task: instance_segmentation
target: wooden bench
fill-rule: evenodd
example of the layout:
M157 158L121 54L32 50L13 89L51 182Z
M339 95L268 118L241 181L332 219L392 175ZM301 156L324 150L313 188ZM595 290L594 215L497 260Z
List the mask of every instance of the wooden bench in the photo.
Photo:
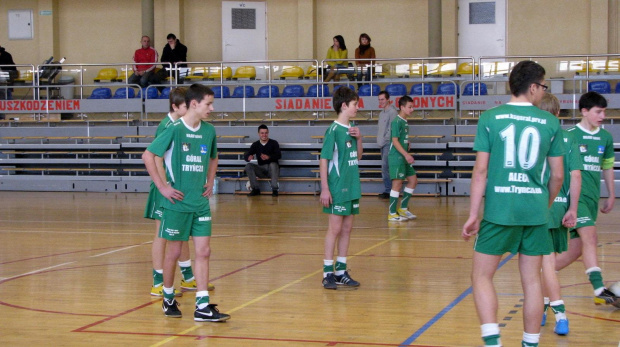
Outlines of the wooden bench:
M461 142L462 139L467 138L475 138L476 135L474 134L456 134L452 135L457 141L457 142Z
M320 184L320 178L316 177L279 177L278 182L314 182L314 187L313 192L293 192L279 191L280 194L310 194L315 195L319 192ZM246 176L247 177L220 177L219 180L222 181L231 181L236 183L235 194L245 194L250 193L244 189L246 187L241 183L247 181L250 179ZM270 178L258 178L258 181L270 181Z

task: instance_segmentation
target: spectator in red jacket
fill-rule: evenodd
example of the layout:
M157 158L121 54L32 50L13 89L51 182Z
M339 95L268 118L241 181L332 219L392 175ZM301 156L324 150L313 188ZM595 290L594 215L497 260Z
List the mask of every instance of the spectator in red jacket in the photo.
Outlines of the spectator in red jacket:
M158 61L158 53L154 48L150 46L150 36L143 36L141 40L141 48L136 50L133 58L134 62L138 64L133 66L134 73L129 77L128 83L133 84L138 84L143 88L144 88L151 84L156 84L160 81L156 73L154 73L155 68ZM146 64L142 65L141 63L154 63L152 64Z

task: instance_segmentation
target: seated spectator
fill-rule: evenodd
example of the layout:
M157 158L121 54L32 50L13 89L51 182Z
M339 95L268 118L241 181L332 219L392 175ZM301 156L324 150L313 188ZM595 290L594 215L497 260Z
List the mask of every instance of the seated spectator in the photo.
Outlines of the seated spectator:
M261 124L258 129L259 140L253 143L248 151L244 155L245 161L250 162L256 157L258 164L248 163L245 168L245 171L249 179L251 190L249 196L260 195L260 188L257 177L264 178L271 177L272 196L278 196L279 165L278 161L281 157L281 153L279 143L275 140L269 138L269 132L268 128L265 124Z
M187 47L180 42L174 34L170 33L167 37L167 43L164 47L161 59L161 63L171 63L173 68L175 67L175 63L187 61ZM170 76L170 71L168 71L168 64L162 64L163 68L159 72L159 77L160 81L164 81L168 77ZM173 76L178 80L179 72L180 71L176 70ZM178 64L177 67L187 67L187 64Z
M328 74L323 81L328 82L331 80L339 81L341 72L339 74L338 69L348 68L348 53L344 39L341 35L336 35L333 39L333 45L328 49L326 59L339 59L335 61L331 61L327 62L329 67ZM348 74L347 74L350 81L352 74Z
M356 66L358 67L357 78L358 82L362 80L369 81L372 73L372 67L373 61L369 59L372 59L376 58L375 49L370 45L371 39L366 33L362 33L359 38L359 47L355 51L355 59L367 59L369 60L356 60Z
M151 65L134 65L133 68L134 73L128 78L128 83L133 84L138 84L143 88L147 87L151 84L155 84L159 83L159 78L154 72L158 58L158 53L154 48L150 46L150 40L149 36L143 36L141 40L141 48L135 51L133 59L135 63L154 63Z

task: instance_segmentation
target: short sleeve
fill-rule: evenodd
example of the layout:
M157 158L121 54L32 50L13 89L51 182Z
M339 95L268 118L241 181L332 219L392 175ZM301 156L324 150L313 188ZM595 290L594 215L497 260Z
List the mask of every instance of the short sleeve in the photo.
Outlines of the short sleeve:
M490 153L489 131L487 126L487 122L488 118L483 115L478 122L476 135L475 137L473 151L477 151Z
M154 140L146 149L151 152L157 156L162 157L169 147L173 140L175 126L168 126L162 133L157 136Z

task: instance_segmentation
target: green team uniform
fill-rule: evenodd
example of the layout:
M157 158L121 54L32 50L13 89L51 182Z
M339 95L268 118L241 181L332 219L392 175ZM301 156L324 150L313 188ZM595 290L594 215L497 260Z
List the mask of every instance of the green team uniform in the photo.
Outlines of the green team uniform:
M189 128L182 118L173 123L148 146L148 150L158 156L163 156L166 169L167 178L173 188L183 192L184 196L183 200L172 203L164 198L162 205L164 209L160 231L160 237L172 240L186 240L191 236L209 236L211 220L209 202L208 198L202 196L204 191L203 187L206 183L210 160L217 158L217 149L215 128L210 123L200 122L198 128ZM208 235L202 234L194 234L196 230L194 223L206 223L204 227L208 227ZM191 225L177 225L176 219L190 220ZM179 218L182 213L193 214L195 218ZM170 218L166 218L170 210Z
M392 179L396 179L403 180L407 177L415 175L416 172L411 165L407 162L402 154L394 147L393 142L391 142L388 157L388 161L390 177ZM407 151L409 150L409 127L407 121L398 115L391 123L391 138L397 137L401 146Z
M341 215L357 214L359 210L359 200L361 196L361 186L359 173L357 140L347 133L351 125L344 125L334 121L331 126L327 129L324 138L320 158L328 160L328 184L332 199L332 206L324 208L324 212Z
M144 218L160 220L163 212L161 208L162 201L163 197L153 182L151 181L149 193L146 204L144 214ZM161 121L156 130L155 138L161 134L173 121L169 113L168 116Z
M487 174L484 215L475 247L478 252L490 254L502 254L506 252L521 253L528 255L549 254L552 250L551 238L547 225L549 220L548 209L548 199L549 195L545 173L548 169L547 156L562 156L565 152L559 120L549 113L541 110L529 103L507 103L484 112L479 119L473 150L490 153Z
M572 171L578 170L582 170L582 161L577 144L572 137L571 134L562 129L563 138L565 146L567 152L564 157L564 181L560 191L554 201L550 209L550 213L549 228L551 232L554 245L554 252L559 253L568 250L568 229L562 225L562 220L568 209L570 202L570 183L571 179L570 175Z
M579 152L582 158L583 165L582 174L582 187L579 202L577 224L576 228L595 225L598 213L598 207L600 196L600 189L601 173L604 161L613 161L614 156L613 139L610 133L602 128L598 128L593 131L588 131L578 124L568 130L577 144Z

